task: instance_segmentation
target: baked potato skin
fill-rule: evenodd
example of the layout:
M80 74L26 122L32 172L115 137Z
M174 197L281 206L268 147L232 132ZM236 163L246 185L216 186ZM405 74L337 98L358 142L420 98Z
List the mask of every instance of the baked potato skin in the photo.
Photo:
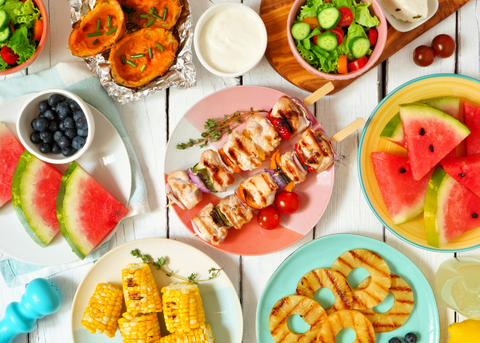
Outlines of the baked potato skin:
M74 56L82 57L82 58L96 55L110 48L118 39L124 35L126 27L124 13L118 1L114 0L99 0L96 4L93 10L89 12L78 21L73 28L68 41L68 47ZM100 32L103 32L101 36L87 37L87 34L97 32L97 22L99 18L101 21ZM111 29L107 27L107 16L111 16L111 28L117 27L116 31L107 36L106 33ZM96 44L93 43L97 40Z
M121 5L131 7L135 9L135 13L132 13L131 21L141 27L146 27L150 19L148 18L141 18L140 15L145 14L149 14L152 7L156 9L158 13L158 16L163 18L164 10L167 7L167 12L165 21L154 18L154 20L150 27L155 27L170 30L175 24L180 16L182 10L182 6L179 0L119 0Z
M132 88L143 86L157 77L165 74L172 64L175 58L178 47L178 42L170 31L164 29L148 27L140 30L134 33L123 36L115 45L111 50L109 60L111 67L112 76L116 82L124 86ZM122 56L124 56L125 60L133 62L138 67L133 67L127 63L122 64ZM137 55L145 53L145 57L135 58L131 58L131 55ZM155 45L159 43L165 50L163 52ZM152 58L149 57L149 47L152 48ZM141 71L143 65L145 65L144 71Z

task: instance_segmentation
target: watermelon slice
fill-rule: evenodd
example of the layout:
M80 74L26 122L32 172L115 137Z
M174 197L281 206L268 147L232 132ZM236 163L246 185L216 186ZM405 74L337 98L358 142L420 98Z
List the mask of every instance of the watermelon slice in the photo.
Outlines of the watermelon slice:
M25 149L7 128L4 123L0 122L0 208L12 199L11 185L16 165L20 157Z
M371 156L374 168L375 175L380 189L381 194L391 219L397 225L413 219L423 212L426 191L430 177L433 172L429 173L419 181L415 181L412 174L411 167L407 159L384 152L373 152Z
M442 166L447 173L461 184L466 187L480 197L480 154L472 155L472 156L456 158L452 160L446 161L441 163Z
M458 182L444 171L441 167L437 167L429 182L426 197L424 215L426 236L428 244L435 247L440 248L451 240L470 230L480 227L480 198Z
M457 97L453 97L448 96L444 97L439 97L426 99L418 101L418 103L422 103L427 105L438 109L458 119L459 112L460 108L460 99ZM380 136L400 146L405 147L405 140L404 135L403 128L401 123L400 114L398 113L387 123L382 132ZM453 158L456 156L456 151L454 150L446 157Z
M39 159L26 150L25 150L21 156L16 167L12 183L12 191L13 205L17 215L28 234L36 243L43 247L48 245L60 230L56 214L56 198L59 190L62 177L62 173L51 165Z
M465 123L472 133L467 137L466 142L466 152L468 156L480 153L480 108L475 106L471 104L464 100L464 117Z
M101 241L114 229L123 217L127 214L128 210L95 180L79 165L75 162L72 162L66 171L62 178L61 186L57 198L57 216L62 234L76 254L83 259L98 246Z
M470 134L468 128L456 119L440 110L421 104L408 104L404 105L400 105L400 114L405 136L406 145L408 152L408 158L411 164L413 176L415 180L420 180L438 163L464 139Z

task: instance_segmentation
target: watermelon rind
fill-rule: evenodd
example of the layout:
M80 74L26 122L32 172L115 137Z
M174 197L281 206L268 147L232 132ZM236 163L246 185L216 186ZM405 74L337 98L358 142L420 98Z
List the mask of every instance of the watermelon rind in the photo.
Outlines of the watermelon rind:
M437 221L438 203L439 191L445 179L448 179L448 175L442 167L437 167L431 177L428 186L425 200L424 215L424 224L427 242L430 245L438 248L446 243L444 237L442 241L441 233L437 229Z
M380 135L381 137L386 139L398 145L403 146L405 143L404 138L404 134L400 116L398 112L386 125L382 131Z
M460 98L456 97L448 96L438 97L426 99L417 102L422 103L440 110L452 116L457 117L460 110Z

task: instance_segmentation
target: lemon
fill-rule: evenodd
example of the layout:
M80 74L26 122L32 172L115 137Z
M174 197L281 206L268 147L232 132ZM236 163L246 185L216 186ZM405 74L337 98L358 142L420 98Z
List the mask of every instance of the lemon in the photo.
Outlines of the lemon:
M454 323L450 325L448 329L449 333L449 339L448 343L476 343L480 342L480 321L474 320L469 319L459 323Z

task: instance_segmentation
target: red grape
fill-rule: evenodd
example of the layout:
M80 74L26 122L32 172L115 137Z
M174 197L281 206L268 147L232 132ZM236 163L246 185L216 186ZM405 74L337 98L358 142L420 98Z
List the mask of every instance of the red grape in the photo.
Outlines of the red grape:
M432 47L435 51L437 56L441 58L447 58L453 55L453 52L454 54L456 48L456 44L454 40L451 36L444 34L442 34L435 37L432 42Z
M434 62L435 56L435 51L430 47L423 45L418 47L414 50L413 57L414 63L421 67L425 67L429 66Z

